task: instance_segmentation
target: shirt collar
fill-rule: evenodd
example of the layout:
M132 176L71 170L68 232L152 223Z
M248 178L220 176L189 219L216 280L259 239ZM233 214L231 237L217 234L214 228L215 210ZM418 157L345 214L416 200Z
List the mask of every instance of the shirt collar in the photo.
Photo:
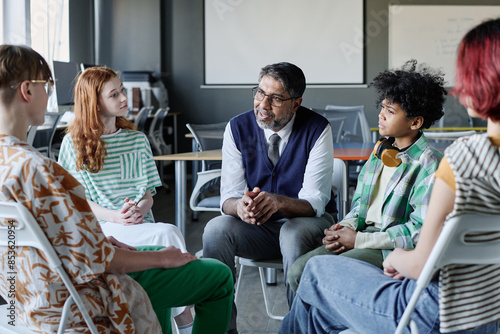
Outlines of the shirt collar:
M420 157L423 152L429 145L428 139L424 136L426 135L421 134L419 138L409 147L404 151L409 157L415 160L419 160Z

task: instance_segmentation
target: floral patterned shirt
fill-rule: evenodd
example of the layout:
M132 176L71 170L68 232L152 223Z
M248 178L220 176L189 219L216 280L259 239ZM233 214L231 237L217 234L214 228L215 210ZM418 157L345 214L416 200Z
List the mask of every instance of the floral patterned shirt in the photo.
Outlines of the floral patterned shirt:
M100 333L161 333L161 328L146 293L139 284L127 275L117 275L104 272L114 256L114 248L105 237L85 198L85 190L70 174L55 162L40 155L34 148L12 136L0 135L0 201L12 201L22 203L32 213L62 261L64 267L80 295ZM8 265L8 247L0 247L0 295L10 304L13 300L16 307L16 321L24 324L36 333L54 333L59 325L63 305L69 294L62 281L49 266L42 253L31 247L18 247L15 259L15 294L9 293L10 288L8 272L13 271ZM87 332L87 327L77 308L71 307L66 332ZM7 221L0 221L0 225L6 225ZM7 318L0 321L5 322L11 320Z

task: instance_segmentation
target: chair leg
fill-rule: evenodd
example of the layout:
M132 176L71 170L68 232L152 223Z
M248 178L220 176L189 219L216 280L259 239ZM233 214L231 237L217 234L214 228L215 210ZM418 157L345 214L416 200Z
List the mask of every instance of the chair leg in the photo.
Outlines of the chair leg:
M266 311L269 317L276 320L283 320L284 318L284 316L279 316L272 314L270 310L269 311L268 300L266 290L266 286L264 274L264 268L260 267L259 266L259 271L264 300Z
M238 296L241 280L243 272L243 270L245 266L240 263L240 269L236 285L234 296L234 302L236 305Z
M193 211L192 214L192 221L193 221L197 222L199 219L199 212L195 211Z
M275 286L277 283L277 269L275 268L266 268L266 284L269 286Z

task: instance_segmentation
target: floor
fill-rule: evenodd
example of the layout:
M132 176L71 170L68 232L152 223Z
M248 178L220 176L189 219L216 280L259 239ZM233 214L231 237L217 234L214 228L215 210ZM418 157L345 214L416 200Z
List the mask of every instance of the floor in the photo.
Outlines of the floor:
M238 310L237 326L240 334L277 333L280 325L282 321L270 319L266 313L258 270L259 269L252 267L246 267L242 280L237 304ZM153 212L156 221L167 222L174 222L175 205L174 200L174 183L167 174L167 184L171 187L168 191L164 188L157 188L157 193L154 197L155 204L153 207ZM202 249L202 236L204 227L209 220L219 214L212 212L200 212L197 221L193 221L190 209L188 209L186 227L186 243L188 251L194 254ZM271 312L276 315L285 315L288 311L288 305L286 299L283 271L278 271L276 286L266 286L266 291L271 309Z

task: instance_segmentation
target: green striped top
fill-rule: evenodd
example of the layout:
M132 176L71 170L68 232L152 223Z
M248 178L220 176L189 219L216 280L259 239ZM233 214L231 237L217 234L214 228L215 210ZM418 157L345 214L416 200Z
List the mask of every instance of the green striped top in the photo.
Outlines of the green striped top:
M155 188L162 185L148 140L144 133L132 130L121 129L114 133L100 137L106 142L107 153L102 170L97 173L93 173L85 170L76 171L76 154L71 136L67 135L63 138L58 163L67 170L85 187L87 199L108 209L117 210L123 206L124 201L127 197L137 202L143 197L147 190L150 190L152 195L156 194ZM144 222L155 222L149 213L144 219Z

